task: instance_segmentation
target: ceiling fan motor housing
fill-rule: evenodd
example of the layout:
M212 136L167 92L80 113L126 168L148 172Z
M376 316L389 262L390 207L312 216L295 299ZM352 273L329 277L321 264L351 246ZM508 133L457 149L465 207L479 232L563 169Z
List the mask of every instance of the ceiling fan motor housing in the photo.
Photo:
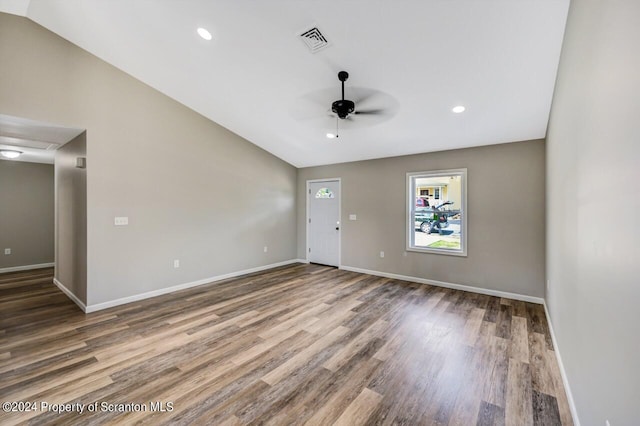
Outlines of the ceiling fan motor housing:
M346 100L337 100L332 103L332 111L337 114L339 118L344 119L351 113L353 113L355 108L355 103L350 100Z

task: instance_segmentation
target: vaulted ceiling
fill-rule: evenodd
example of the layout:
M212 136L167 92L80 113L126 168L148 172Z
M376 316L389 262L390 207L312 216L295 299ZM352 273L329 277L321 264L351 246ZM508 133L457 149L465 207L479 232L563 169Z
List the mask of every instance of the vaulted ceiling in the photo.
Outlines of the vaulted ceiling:
M545 137L569 0L320 0L214 0L109 0L0 0L0 10L25 16L297 167L341 162L541 138ZM356 102L356 110L381 112L374 115L353 115L347 120L339 120L330 113L331 102L341 97L337 72L347 70L346 97ZM313 54L299 35L317 27L329 44ZM201 26L209 31L213 38L207 42L196 33ZM467 109L462 113L453 113L451 108L461 105ZM339 138L328 139L326 133L335 133L338 125Z

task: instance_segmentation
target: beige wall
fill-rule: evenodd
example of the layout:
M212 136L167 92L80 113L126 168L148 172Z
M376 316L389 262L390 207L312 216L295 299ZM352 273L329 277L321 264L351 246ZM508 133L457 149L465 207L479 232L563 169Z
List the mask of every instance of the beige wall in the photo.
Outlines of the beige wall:
M87 222L88 266L87 303L92 305L207 278L292 259L296 257L295 199L297 169L30 21L23 18L0 13L0 58L4 58L0 83L0 113L87 129ZM129 226L114 227L114 216L129 216ZM180 259L180 268L173 269L173 259Z
M548 194L547 211L547 276L549 283L547 302L553 326L581 423L585 426L603 426L608 419L612 426L637 425L640 419L640 369L637 362L640 351L640 307L640 229L637 218L640 207L640 58L640 3L636 0L602 1L584 0L571 2L548 132L547 157Z
M56 151L55 161L56 215L56 240L55 244L56 262L55 277L62 285L70 291L83 303L87 304L87 206L86 169L76 168L76 158L81 157L86 157L86 133L83 133Z
M14 267L52 263L54 259L54 169L52 165L4 160L0 160L0 269ZM11 255L4 255L4 248L11 248Z
M307 179L342 177L341 245L342 249L341 265L347 266L539 297L544 294L544 142L539 140L441 152L300 169L298 175L298 257L305 259L306 235L306 205L305 190ZM468 257L461 257L422 253L406 252L406 173L467 167L468 171ZM348 221L349 214L357 214L357 221ZM380 250L385 252L384 259L379 257Z

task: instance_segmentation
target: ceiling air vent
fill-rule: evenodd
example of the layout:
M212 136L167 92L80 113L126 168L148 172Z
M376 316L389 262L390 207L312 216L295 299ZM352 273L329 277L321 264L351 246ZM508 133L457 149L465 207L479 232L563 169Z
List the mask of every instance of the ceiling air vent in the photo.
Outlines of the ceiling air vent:
M313 54L327 47L329 43L325 36L324 36L316 26L301 33L300 36L301 39L310 50Z

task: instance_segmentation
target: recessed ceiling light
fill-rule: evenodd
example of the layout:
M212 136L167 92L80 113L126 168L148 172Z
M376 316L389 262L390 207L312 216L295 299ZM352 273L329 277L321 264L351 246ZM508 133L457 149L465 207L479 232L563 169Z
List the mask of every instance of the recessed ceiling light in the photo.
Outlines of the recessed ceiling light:
M327 132L326 137L332 139L336 137L336 135L332 133L328 133Z
M464 112L466 108L464 106L458 105L460 106L456 106L451 110L455 113L460 113Z
M6 158L14 159L18 157L22 154L22 152L14 150L0 150L0 155L1 155Z
M206 40L210 40L212 39L212 35L211 34L207 29L200 27L197 30L197 32L200 36L201 37Z

